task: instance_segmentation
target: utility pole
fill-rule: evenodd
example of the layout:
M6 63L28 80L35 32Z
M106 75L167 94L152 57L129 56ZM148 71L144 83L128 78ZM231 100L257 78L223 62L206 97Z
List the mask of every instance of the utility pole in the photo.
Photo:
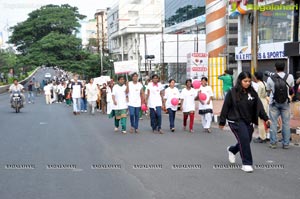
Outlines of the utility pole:
M165 74L164 59L164 28L162 25L162 34L161 49L161 79L164 83L165 79Z
M252 20L251 26L252 30L251 35L251 53L252 57L251 62L251 74L253 75L257 68L258 62L257 58L258 44L257 36L258 34L258 10L256 9L258 4L258 0L254 0L254 6L252 16L253 17Z

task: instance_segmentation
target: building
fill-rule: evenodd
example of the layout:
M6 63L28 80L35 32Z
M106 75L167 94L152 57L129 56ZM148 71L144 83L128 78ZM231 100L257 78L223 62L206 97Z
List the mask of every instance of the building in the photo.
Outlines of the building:
M92 19L87 21L82 21L81 24L81 28L80 35L77 35L82 38L82 44L83 48L88 48L89 46L90 41L94 39L95 41L97 38L97 23L96 19Z
M257 30L258 42L257 40L258 48L257 56L258 62L256 67L256 71L275 71L274 64L279 61L287 64L285 65L290 65L285 48L286 43L293 41L293 37L294 27L293 23L295 15L294 10L298 10L298 5L296 5L294 1L288 0L283 1L279 0L260 0L255 8L252 0L246 4L241 1L236 1L231 3L229 10L233 11L231 15L239 14L238 19L239 27L238 43L238 47L235 48L235 59L238 61L239 71L251 71L251 61L252 57L251 50L251 29ZM254 27L253 19L253 10L257 10L258 18L258 23L257 27ZM295 72L291 67L287 67L287 72L294 73L295 76ZM291 50L295 52L295 49Z
M131 60L137 60L141 63L142 54L139 50L140 42L142 36L146 41L147 37L144 35L158 34L162 32L163 20L163 6L163 0L119 0L117 5L113 7L109 10L107 18L108 28L108 34L109 40L108 47L110 52L116 60L122 61Z
M106 8L108 9L98 9L95 14L96 23L97 39L96 37L97 45L97 51L98 53L102 52L102 54L107 53L105 54L109 53L108 46L108 38L107 13L110 9L111 8Z

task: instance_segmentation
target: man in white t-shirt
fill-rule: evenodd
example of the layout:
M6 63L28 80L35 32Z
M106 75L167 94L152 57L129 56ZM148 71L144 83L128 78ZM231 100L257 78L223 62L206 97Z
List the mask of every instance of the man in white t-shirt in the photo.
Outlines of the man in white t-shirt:
M128 96L128 107L130 115L130 119L131 127L130 132L133 133L133 132L138 133L139 118L139 114L141 109L141 105L144 98L143 85L139 82L138 81L138 75L139 74L135 73L133 74L132 75L132 81L128 82L127 85L126 92Z
M13 83L9 88L9 92L11 93L15 92L19 92L22 99L23 105L25 104L25 97L22 93L24 90L24 86L21 84L19 84L17 79L14 79ZM10 96L10 102L12 102L12 93Z
M50 84L47 84L47 82L43 89L44 91L45 96L46 104L52 104L51 95L51 88Z
M118 79L118 83L114 85L113 89L112 90L112 95L113 105L112 110L113 108L112 115L110 116L115 116L115 131L118 131L119 125L120 120L121 122L121 126L123 135L124 134L126 134L126 130L127 114L127 108L126 89L125 80L123 76L119 76Z
M74 81L71 86L71 94L73 101L73 114L75 115L80 114L80 108L81 110L80 104L81 106L80 102L82 95L82 85L79 81L78 83L78 78L76 75L74 78Z
M161 114L163 102L163 92L162 94L163 88L160 82L159 81L158 74L157 76L156 74L152 76L152 82L149 83L147 89L147 98L148 106L150 109L150 115L151 125L153 132L157 131L161 134L163 134L162 129L161 131L162 118L162 114Z
M98 88L96 84L94 84L94 80L95 79L91 78L89 84L86 85L86 96L88 104L89 110L90 113L94 115L95 111L96 103L98 96L98 92L99 92Z

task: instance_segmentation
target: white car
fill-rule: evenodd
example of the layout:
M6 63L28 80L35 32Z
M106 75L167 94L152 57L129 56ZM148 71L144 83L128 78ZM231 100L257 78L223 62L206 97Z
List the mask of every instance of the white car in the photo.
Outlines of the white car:
M51 74L50 73L46 73L45 76L45 78L51 78Z

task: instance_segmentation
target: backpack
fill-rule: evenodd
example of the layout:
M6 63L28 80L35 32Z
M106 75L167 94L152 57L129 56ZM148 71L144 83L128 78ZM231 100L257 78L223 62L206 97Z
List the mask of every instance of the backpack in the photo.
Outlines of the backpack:
M274 74L276 75L271 76L272 81L273 79L274 85L274 89L275 89L273 93L273 99L278 103L285 103L287 99L288 100L289 100L288 93L289 86L286 81L288 77L288 74L285 74L284 78L281 78L278 74Z

